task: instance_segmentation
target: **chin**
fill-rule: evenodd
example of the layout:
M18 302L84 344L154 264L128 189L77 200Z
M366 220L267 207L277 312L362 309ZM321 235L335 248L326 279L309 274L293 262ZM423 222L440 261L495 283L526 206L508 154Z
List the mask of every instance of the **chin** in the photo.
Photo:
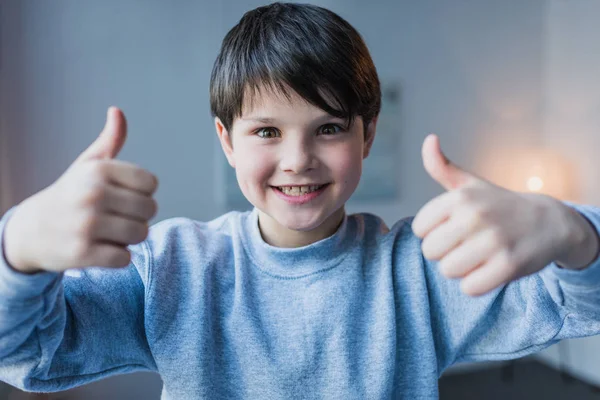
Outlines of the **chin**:
M317 228L324 222L320 219L315 221L299 221L292 218L285 221L278 221L281 225L286 227L287 229L304 232L308 232L313 230Z

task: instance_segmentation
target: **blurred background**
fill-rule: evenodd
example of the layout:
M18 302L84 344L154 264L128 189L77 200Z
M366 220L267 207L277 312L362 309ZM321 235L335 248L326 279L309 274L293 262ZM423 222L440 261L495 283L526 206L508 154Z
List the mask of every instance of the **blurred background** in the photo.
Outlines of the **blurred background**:
M364 37L384 85L383 142L392 144L394 164L389 166L390 152L376 153L365 162L382 169L388 180L384 196L361 196L349 203L348 212L368 211L381 216L389 225L406 216L413 215L429 200L443 191L423 170L420 149L427 132L437 132L447 155L461 166L513 190L532 190L583 203L600 205L600 166L594 149L600 148L600 79L600 31L596 28L600 7L599 0L419 0L328 0L312 2L332 9L353 24ZM55 181L102 129L107 107L115 104L124 110L129 124L128 142L118 158L133 162L155 173L161 182L156 197L160 209L153 222L179 215L209 221L234 207L229 192L231 171L227 170L210 118L208 88L211 69L224 35L250 9L267 3L247 0L199 1L106 0L101 2L70 0L0 0L0 213ZM462 365L449 370L440 381L441 398L600 398L594 387L600 386L600 337L566 341L520 363ZM161 384L158 375L139 373L109 379L56 395L26 395L0 383L0 399L159 399Z

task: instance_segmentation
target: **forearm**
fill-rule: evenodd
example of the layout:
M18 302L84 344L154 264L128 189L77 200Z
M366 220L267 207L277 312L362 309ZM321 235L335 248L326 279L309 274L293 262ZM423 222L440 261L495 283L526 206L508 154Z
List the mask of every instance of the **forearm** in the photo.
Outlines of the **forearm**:
M23 274L11 268L8 264L4 250L3 234L6 222L10 216L10 210L0 221L0 379L20 388L31 388L29 382L35 372L39 367L43 349L40 342L41 337L56 337L60 339L56 334L64 330L64 301L60 301L62 297L62 278L60 274L54 273L43 273L32 276ZM39 326L45 327L40 331Z

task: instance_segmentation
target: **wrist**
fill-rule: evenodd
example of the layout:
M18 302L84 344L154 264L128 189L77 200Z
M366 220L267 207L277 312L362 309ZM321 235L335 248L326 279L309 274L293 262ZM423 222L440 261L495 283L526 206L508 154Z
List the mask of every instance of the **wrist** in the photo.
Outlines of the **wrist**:
M6 262L10 268L18 272L26 274L32 274L41 271L34 267L32 263L25 259L23 255L28 253L23 247L21 241L17 239L16 225L14 223L14 213L7 221L3 232L3 236L0 241L2 244L2 253L4 256Z
M600 250L600 239L596 230L586 217L573 208L566 206L568 209L572 218L568 219L571 221L568 238L565 252L558 257L555 261L562 268L574 270L582 270L589 266L592 262L598 258Z

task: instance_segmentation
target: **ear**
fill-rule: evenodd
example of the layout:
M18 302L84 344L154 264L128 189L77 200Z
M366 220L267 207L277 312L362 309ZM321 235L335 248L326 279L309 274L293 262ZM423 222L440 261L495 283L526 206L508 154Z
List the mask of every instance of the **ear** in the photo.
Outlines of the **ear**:
M221 146L228 161L231 166L235 169L235 162L233 152L233 147L231 137L229 133L225 128L223 124L217 116L215 119L215 124L216 132L218 136Z
M363 150L363 159L367 158L369 154L375 137L377 121L378 117L377 116L372 119L372 120L367 126L365 134L365 144Z

